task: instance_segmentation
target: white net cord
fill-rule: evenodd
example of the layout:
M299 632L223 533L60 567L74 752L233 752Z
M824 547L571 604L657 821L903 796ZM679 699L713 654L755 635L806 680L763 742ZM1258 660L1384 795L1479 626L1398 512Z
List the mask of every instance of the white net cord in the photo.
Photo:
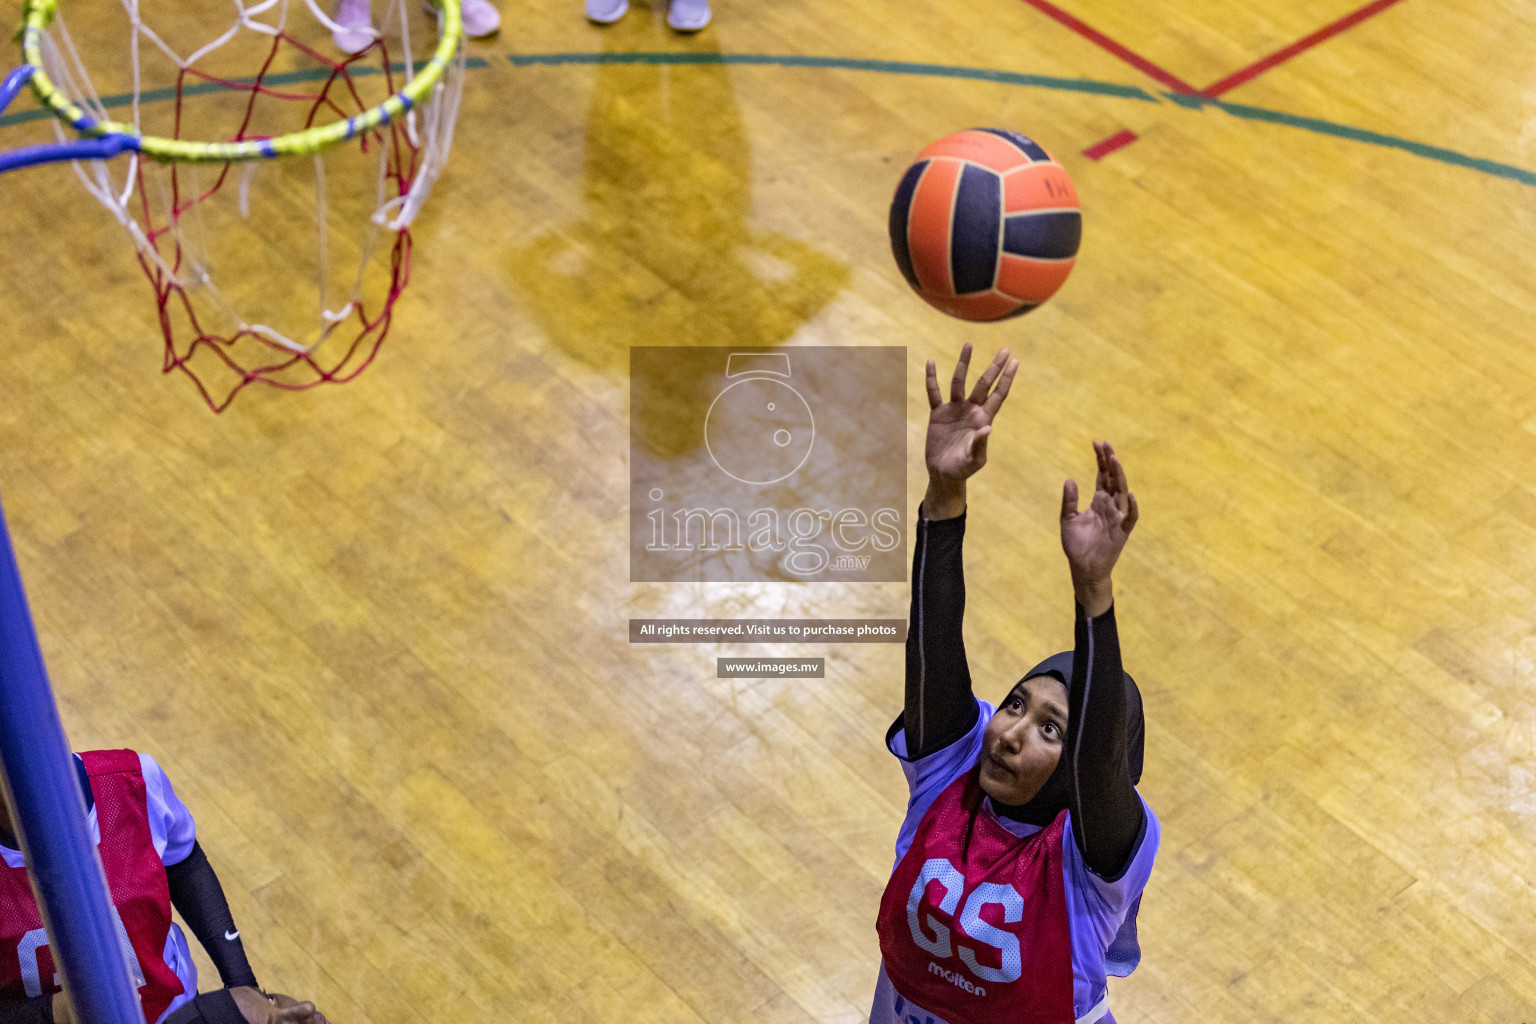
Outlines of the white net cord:
M408 230L447 163L462 98L465 56L461 47L448 72L426 100L411 109L400 126L412 150L403 157L388 125L340 147L365 150L378 164L369 176L377 187L364 236L358 239L360 259L345 302L337 309L329 308L328 295L340 295L327 276L333 251L327 222L335 213L329 200L325 152L314 155L317 268L314 313L300 341L269 323L251 323L215 282L221 277L209 241L202 200L220 187L223 174L237 174L232 205L243 219L251 219L253 185L265 180L252 162L231 172L228 166L209 165L210 192L194 164L170 168L131 152L116 160L76 160L72 168L84 187L125 228L157 288L197 294L240 331L251 332L295 354L308 355L362 308L365 279L377 252L379 231L398 233ZM248 30L278 41L285 36L291 0L233 1L235 24L183 56L169 43L175 24L163 35L145 24L140 0L120 0L131 27L126 56L132 92L112 102L131 104L130 124L142 133L144 96L140 45L145 40L185 74ZM61 90L99 121L112 120L61 13L56 15L42 45L44 69ZM404 72L391 78L395 91L416 75L406 0L384 0L383 25L369 29L381 47L396 37L404 60L384 70ZM353 31L337 24L315 0L302 0L317 24L328 32ZM378 75L355 57L335 65L342 74ZM67 141L64 124L54 121L60 141ZM228 83L194 71L207 82ZM404 194L389 194L397 181ZM161 291L162 323L166 301ZM182 94L178 76L178 112Z

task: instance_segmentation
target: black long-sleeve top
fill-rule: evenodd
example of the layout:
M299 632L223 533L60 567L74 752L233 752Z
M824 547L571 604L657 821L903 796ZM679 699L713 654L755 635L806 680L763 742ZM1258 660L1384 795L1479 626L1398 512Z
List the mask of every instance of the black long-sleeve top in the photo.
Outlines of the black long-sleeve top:
M1087 866L1102 878L1113 880L1123 875L1144 830L1145 812L1130 775L1126 730L1127 696L1113 608L1090 620L1077 604L1073 677L1068 683L1069 719L1061 756L1066 761L1068 800L1076 842ZM924 517L920 508L914 554L912 597L906 650L905 727L908 756L916 759L957 741L975 725L978 713L961 633L965 598L962 551L966 515L935 522Z
M249 986L258 987L221 885L200 844L195 842L190 854L180 862L165 867L171 902L210 957L225 987Z

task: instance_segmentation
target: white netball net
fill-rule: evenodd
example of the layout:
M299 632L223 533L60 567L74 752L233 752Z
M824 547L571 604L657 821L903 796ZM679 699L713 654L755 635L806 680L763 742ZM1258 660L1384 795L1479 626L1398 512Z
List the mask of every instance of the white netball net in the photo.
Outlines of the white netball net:
M352 379L372 362L389 329L395 302L409 281L412 224L449 155L463 88L463 48L441 83L404 117L320 153L245 163L160 163L137 154L73 163L79 180L128 232L156 297L165 345L162 370L186 372L215 411L221 411L245 386L258 381L293 390ZM304 18L292 0L232 1L234 24L228 25L229 6L161 0L161 12L144 9L157 0L121 0L127 28L125 48L122 19L82 8L68 25L63 9L55 16L43 46L44 69L58 87L97 119L127 122L140 134L207 142L270 138L360 115L403 88L417 67L410 0L383 0L368 48L354 56L338 50L330 35L340 27L312 0L303 0ZM415 35L435 44L435 16L415 11Z

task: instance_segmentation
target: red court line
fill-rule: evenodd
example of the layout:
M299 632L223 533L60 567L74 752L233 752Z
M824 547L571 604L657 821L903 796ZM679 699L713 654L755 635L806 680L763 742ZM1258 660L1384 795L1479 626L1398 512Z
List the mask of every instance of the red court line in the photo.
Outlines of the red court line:
M1202 96L1213 99L1305 51L1355 26L1378 13L1402 1L1400 0L1375 0L1369 4L1309 35L1220 80L1200 92Z
M1233 73L1202 90L1198 90L1159 66L1144 58L1046 0L1022 0L1076 33L1088 39L1154 79L1168 86L1178 93L1213 99L1345 31L1396 4L1402 0L1376 0L1295 42ZM1129 131L1122 131L1082 151L1084 155L1095 161L1136 140L1137 136Z
M1133 131L1124 130L1082 151L1085 156L1092 160L1097 161L1110 153L1135 141L1138 137Z
M1065 11L1045 0L1022 0L1071 30L1113 54L1155 80L1178 92L1191 95L1198 94L1198 90L1172 74L1094 29Z

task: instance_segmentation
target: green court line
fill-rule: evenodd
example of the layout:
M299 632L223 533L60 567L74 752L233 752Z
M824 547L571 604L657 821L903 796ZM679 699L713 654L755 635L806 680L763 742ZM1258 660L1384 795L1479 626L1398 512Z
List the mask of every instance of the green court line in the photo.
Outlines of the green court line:
M262 84L275 86L323 81L331 76L331 71L323 67L299 71L270 73L263 77ZM47 120L53 116L49 110L40 108L0 116L0 127L40 120ZM228 86L213 82L195 82L182 88L182 96L192 96L228 90ZM172 87L142 91L140 95L140 103L156 103L174 99L177 91ZM130 106L132 102L132 93L124 93L101 97L101 104L108 109ZM362 66L349 70L354 77L369 77L383 74L376 66ZM482 70L491 66L484 58L470 57L465 59L467 69ZM248 88L256 83L254 78L233 79L237 86ZM403 73L405 62L396 62L391 65L392 72ZM419 71L428 61L413 61L414 68Z
M1329 121L1195 95L1163 92L1165 98L1181 107L1198 110L1216 108L1241 119L1267 122L1387 148L1393 148L1425 158L1536 186L1536 173L1514 166L1471 156L1449 149Z
M1475 157L1452 150L1368 130L1262 108L1217 101L1214 105L1229 114L1243 119L1264 121L1377 146L1401 150L1424 158L1517 181L1529 186L1536 186L1536 173L1515 166Z
M711 52L575 52L508 56L515 66L584 64L727 65L827 68L986 81L1059 90L1080 92L1157 102L1157 97L1138 87L1092 80L1035 75L998 70L923 63L809 56L753 54L726 54Z
M1034 75L1000 70L925 63L813 56L700 52L635 52L580 52L508 55L506 59L516 67L582 65L724 65L835 69L971 80L1093 94L1150 102L1170 101L1184 109L1201 110L1213 107L1240 119L1277 124L1323 135L1405 152L1419 157L1536 187L1536 172L1417 141L1319 119L1258 107L1166 92L1160 96L1135 86L1093 80ZM324 80L330 73L326 68L267 75L264 81L276 85ZM0 127L50 118L48 111L37 109L0 116ZM159 102L174 98L175 89L158 89L142 92L140 102ZM195 95L222 89L220 85L204 82L184 87L183 95ZM109 108L128 106L133 99L129 94L104 97L102 103ZM491 66L484 58L472 57L466 59L468 69L483 70ZM379 70L369 67L354 70L358 76L377 75ZM254 80L246 79L239 82L247 87Z
M957 66L843 58L741 54L665 52L575 52L508 56L515 66L589 64L654 64L663 65L718 64L829 68L978 80L1146 100L1158 99L1139 88L1085 79L1070 79ZM1325 135L1403 151L1416 156L1536 186L1536 173L1513 166L1394 136L1299 115L1201 97L1165 92L1162 97L1184 108L1198 110L1213 106L1242 119L1270 122Z

